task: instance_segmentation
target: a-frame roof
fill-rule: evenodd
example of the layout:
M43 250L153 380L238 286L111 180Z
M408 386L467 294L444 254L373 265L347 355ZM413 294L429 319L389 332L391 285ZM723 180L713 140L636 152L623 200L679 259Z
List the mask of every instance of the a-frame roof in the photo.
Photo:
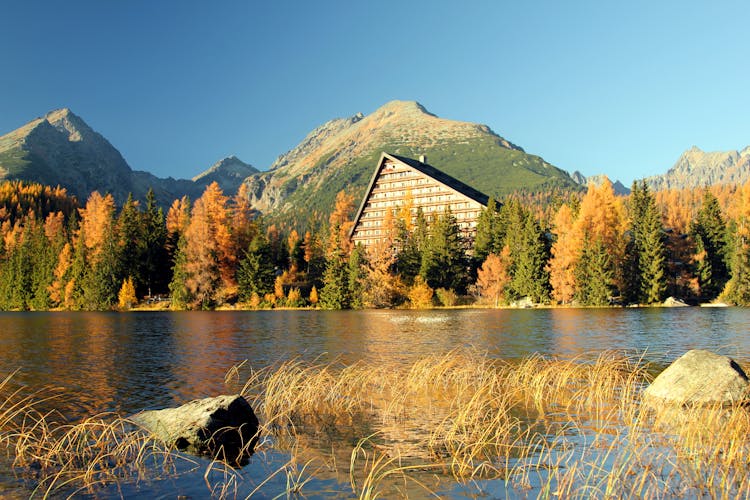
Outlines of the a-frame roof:
M456 191L486 207L490 197L432 166L418 160L382 152L378 165L373 174L358 210L350 233L350 237L354 234L364 209L379 176L387 160L408 166L434 179L444 185Z

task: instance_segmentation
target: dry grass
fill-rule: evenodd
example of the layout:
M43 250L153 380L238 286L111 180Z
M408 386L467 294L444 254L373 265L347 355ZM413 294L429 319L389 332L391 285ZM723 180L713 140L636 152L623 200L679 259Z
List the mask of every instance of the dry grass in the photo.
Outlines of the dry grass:
M457 350L441 355L423 357L410 364L284 361L256 372L243 364L228 370L226 383L239 385L245 375L244 393L260 418L263 439L256 450L260 461L269 450L283 450L289 459L249 485L242 471L214 461L205 470L207 493L217 497L267 495L269 487L282 496L303 495L321 479L346 484L360 498L426 497L458 487L481 495L482 485L493 484L508 492L545 498L696 497L729 498L750 497L750 414L743 406L683 408L645 406L640 395L650 379L643 359L613 352L567 360L531 356L516 362L497 360L472 350ZM131 424L113 415L101 415L73 425L55 423L56 415L37 412L41 394L24 395L8 389L8 378L0 384L0 442L11 450L15 467L29 475L39 496L92 492L98 486L178 473L173 462L179 455L133 431Z
M650 379L643 359L612 352L601 353L598 357L563 360L532 356L518 362L494 360L471 350L457 350L444 355L421 358L409 366L384 363L359 363L347 366L289 361L260 374L245 388L254 395L264 421L274 423L266 431L295 443L302 435L315 436L322 452L325 446L340 446L354 435L360 441L351 449L348 475L353 491L363 498L382 496L406 496L405 483L420 484L422 495L457 482L471 489L480 479L502 480L507 489L535 491L538 496L576 498L707 496L725 498L748 495L750 487L750 441L750 418L744 408L655 409L641 405L641 392ZM422 478L438 477L438 481L423 485Z

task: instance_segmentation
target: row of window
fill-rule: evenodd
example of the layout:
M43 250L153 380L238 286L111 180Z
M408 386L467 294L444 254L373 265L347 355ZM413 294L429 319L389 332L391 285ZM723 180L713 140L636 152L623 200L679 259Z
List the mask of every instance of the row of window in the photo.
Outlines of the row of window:
M385 212L377 211L373 211L371 212L365 212L362 216L359 224L363 227L376 227L380 225ZM478 217L479 213L475 211L470 212L460 211L456 211L454 207L450 207L459 224L468 219L471 223ZM432 206L428 207L424 207L424 213L442 212L442 207L436 206ZM416 210L412 210L412 216L416 215Z
M362 238L374 237L377 238L383 234L381 229L360 229L362 230L357 230L353 237L354 241L359 241L366 245L376 242L378 240L366 240L362 241ZM464 222L458 224L460 230L471 233L476 226L476 222Z

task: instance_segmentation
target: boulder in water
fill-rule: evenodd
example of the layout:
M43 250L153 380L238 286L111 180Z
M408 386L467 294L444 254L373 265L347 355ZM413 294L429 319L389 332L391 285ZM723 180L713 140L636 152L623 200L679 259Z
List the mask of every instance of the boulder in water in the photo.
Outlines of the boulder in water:
M196 454L206 455L231 463L242 463L252 454L258 438L258 420L248 402L240 395L222 395L217 397L195 400L179 407L158 410L144 411L132 417L133 421L147 430L157 438L171 446Z
M747 401L750 394L750 381L742 368L733 359L705 350L690 350L675 361L660 374L644 392L644 396L650 400L682 405L721 404L728 405Z

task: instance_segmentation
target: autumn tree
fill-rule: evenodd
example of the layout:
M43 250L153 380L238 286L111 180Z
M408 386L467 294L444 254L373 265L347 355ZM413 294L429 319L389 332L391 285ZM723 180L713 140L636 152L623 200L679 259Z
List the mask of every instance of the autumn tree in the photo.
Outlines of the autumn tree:
M732 208L735 215L732 234L732 244L731 277L721 295L722 299L732 304L740 306L750 306L750 183L746 183L738 192L735 198L735 202Z
M235 273L235 261L238 253L234 247L228 222L227 199L216 182L207 186L203 194L194 204L184 236L183 244L178 247L178 251L183 253L175 258L175 269L170 289L173 295L176 290L188 299L187 306L194 309L207 309L223 302L229 294L236 290ZM183 285L185 294L181 292Z
M579 213L573 228L574 237L579 238L585 245L579 257L578 265L582 265L583 269L576 271L577 297L587 297L584 303L593 303L597 301L603 289L607 289L609 295L618 295L624 288L625 257L626 241L624 235L627 224L622 199L616 196L611 182L606 179L600 186L589 185L586 195L582 198ZM596 282L584 281L580 278L591 274L595 274L596 279L604 279L611 280L604 286ZM606 259L601 255L602 251L606 253ZM581 263L585 256L587 261ZM606 265L607 269L599 268ZM592 286L597 289L592 291ZM591 300L595 296L597 300Z
M576 290L575 268L582 250L583 240L577 236L573 230L576 219L576 215L570 205L564 204L558 210L553 223L553 230L556 238L551 249L551 256L548 266L550 277L550 283L552 287L552 297L556 302L564 304L572 301Z
M121 245L117 236L115 215L115 203L111 193L104 196L95 191L90 196L84 208L79 209L80 217L79 229L75 242L76 257L73 264L74 274L72 278L74 284L73 299L76 308L90 310L109 309L116 301L122 278L121 273Z
M334 246L339 247L345 256L348 256L353 247L350 235L354 223L352 219L354 214L354 196L346 194L345 191L340 191L336 196L334 209L329 218L329 234L328 253L332 252Z
M505 291L510 281L510 269L511 265L510 254L510 249L506 246L499 255L492 253L489 254L477 272L477 286L480 296L491 301L496 307L505 300Z
M352 243L350 237L350 232L353 225L351 218L354 210L353 197L342 191L337 194L334 209L329 218L329 233L326 257L326 266L323 275L323 287L320 291L320 303L324 308L333 309L346 309L351 307L352 298L349 280L350 273L349 264L349 256L352 249Z
M420 276L416 276L414 280L414 284L409 288L408 297L412 307L418 309L425 309L431 307L434 293L434 291Z
M122 285L118 294L118 304L121 310L128 310L138 303L137 302L136 290L133 281L132 277L129 277L124 280Z

